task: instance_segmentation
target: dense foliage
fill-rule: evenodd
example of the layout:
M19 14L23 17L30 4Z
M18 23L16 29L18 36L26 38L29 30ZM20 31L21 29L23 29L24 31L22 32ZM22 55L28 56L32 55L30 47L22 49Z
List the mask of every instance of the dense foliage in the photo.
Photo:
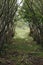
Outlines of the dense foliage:
M10 42L11 44L10 40L11 42L13 35L14 37L14 33L13 28L15 20L17 8L18 8L17 4L17 0L0 0L0 49L1 51L4 44L5 43L9 43Z
M40 45L43 45L43 0L0 0L0 65L43 65L43 47ZM29 35L30 32L30 37ZM29 27L30 25L30 29Z
M43 46L43 0L24 0L23 5L20 11L20 14L23 19L24 17L24 20L29 22L30 30L30 34L33 38L38 44L42 44Z

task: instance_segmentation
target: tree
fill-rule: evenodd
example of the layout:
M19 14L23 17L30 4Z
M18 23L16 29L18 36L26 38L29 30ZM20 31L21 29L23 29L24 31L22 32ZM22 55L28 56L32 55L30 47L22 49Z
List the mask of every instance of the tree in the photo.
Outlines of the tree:
M16 12L17 12L18 5L17 5L17 0L0 0L0 52L2 50L4 43L9 43L8 40L11 41L11 38L14 36L13 26L14 26L14 23L16 19ZM8 40L7 40L8 39ZM10 39L10 40L9 40Z
M24 0L23 6L22 7L20 11L20 13L21 17L25 19L25 20L29 22L30 30L30 34L33 38L38 44L42 44L43 46L43 0Z

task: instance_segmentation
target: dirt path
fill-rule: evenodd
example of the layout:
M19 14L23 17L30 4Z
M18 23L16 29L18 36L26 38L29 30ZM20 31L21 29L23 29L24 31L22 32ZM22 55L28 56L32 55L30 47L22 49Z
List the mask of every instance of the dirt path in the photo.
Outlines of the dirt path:
M17 62L15 59L15 61L11 59L5 58L1 58L0 56L0 65L18 65L17 63L21 63L19 65L30 65L28 64L33 65L43 65L43 58L38 57L31 54L26 55L24 54L19 54L18 57L21 56L23 58L19 59L16 57L17 58ZM16 55L16 54L15 53L15 55Z

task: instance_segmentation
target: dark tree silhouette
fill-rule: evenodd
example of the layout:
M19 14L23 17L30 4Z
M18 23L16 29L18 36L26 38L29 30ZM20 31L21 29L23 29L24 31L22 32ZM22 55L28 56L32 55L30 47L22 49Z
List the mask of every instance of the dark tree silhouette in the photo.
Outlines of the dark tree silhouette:
M4 43L9 43L8 40L10 41L12 40L11 39L14 35L13 28L15 20L15 18L18 6L17 5L17 0L0 0L0 52L2 50ZM10 40L9 40L9 39L10 39Z

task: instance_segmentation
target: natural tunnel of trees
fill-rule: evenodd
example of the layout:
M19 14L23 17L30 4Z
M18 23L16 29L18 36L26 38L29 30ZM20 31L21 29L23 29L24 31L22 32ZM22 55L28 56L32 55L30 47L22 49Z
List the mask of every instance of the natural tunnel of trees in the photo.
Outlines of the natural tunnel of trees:
M18 8L17 0L0 0L0 50L2 50L2 47L3 47L4 43L11 43L11 41L13 39L13 36L14 36L14 31L13 28L14 28L14 24L19 19L19 16L20 16L20 18L23 18L24 19L24 21L27 21L29 23L29 26L30 26L30 36L32 36L33 38L37 43L43 45L43 0L24 0L22 6L19 6L19 8ZM19 14L18 19L16 15ZM19 10L19 11L18 10ZM18 11L18 12L17 11Z
M43 0L0 0L0 65L43 65Z

